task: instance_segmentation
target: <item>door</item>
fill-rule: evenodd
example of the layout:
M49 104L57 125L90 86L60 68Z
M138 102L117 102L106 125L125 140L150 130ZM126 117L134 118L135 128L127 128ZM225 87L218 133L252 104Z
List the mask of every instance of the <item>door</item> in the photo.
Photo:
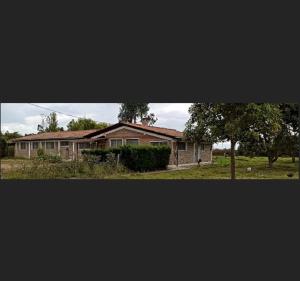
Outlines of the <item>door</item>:
M64 159L69 159L70 156L69 151L69 147L61 147L61 157Z

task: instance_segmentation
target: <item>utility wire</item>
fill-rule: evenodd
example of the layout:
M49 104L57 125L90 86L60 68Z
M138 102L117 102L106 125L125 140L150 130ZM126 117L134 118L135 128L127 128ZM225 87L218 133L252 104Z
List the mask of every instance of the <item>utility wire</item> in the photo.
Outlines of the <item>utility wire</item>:
M30 105L40 108L48 110L54 112L68 116L76 118L82 118L77 116L76 116L69 114L68 114L55 110L45 107L31 103L27 103Z

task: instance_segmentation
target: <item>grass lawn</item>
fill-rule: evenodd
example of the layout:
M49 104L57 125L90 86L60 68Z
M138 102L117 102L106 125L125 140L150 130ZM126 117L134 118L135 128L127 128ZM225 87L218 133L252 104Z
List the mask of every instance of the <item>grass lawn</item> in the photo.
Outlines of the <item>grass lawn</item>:
M267 168L267 157L256 157L252 158L244 157L237 157L236 162L236 178L239 179L298 179L298 160L293 164L291 158L279 158L272 169ZM217 156L215 157L212 165L202 166L200 167L196 166L186 170L170 171L147 173L136 173L114 176L110 178L127 179L230 179L230 157ZM290 178L286 175L289 173L294 173L294 176ZM252 168L252 172L247 172L248 167Z
M98 167L99 168L93 176L89 175L88 171L83 169L83 172L71 177L74 178L91 178L114 179L230 179L230 157L217 156L215 157L212 165L202 166L201 167L195 166L184 170L152 172L146 173L133 173L121 171L111 171ZM236 157L237 168L236 175L237 179L298 179L298 160L293 164L291 158L279 158L277 162L275 162L273 168L269 169L267 166L267 157L261 157L249 158L245 157ZM18 173L24 166L32 166L32 160L20 159L1 159L1 178L31 178L31 176ZM63 172L57 171L55 173L55 178L59 173L59 178L68 178L70 177L68 173L63 175ZM47 173L52 171L51 167L58 164L52 164L48 170L40 170L47 175L45 178L49 178ZM44 176L39 174L34 176L34 178L44 178ZM293 173L294 177L288 177L287 173ZM252 172L247 172L248 167L252 168Z

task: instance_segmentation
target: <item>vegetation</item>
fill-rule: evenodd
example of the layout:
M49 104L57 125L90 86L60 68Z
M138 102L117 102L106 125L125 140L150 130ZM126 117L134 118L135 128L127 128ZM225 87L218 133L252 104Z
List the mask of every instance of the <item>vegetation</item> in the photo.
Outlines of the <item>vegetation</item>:
M114 156L107 161L99 163L84 161L73 161L53 163L37 159L33 160L23 159L1 159L1 173L3 179L67 179L75 179L160 179L230 179L230 158L222 156L214 157L213 165L199 166L194 166L190 168L179 170L158 171L142 173L131 172L121 164L118 165ZM250 158L242 156L236 156L236 175L237 179L256 179L260 180L267 179L298 179L298 160L294 164L289 157L280 157L271 169L268 167L268 163L265 157L256 157Z
M9 159L1 161L1 175L2 179L70 179L75 178L86 179L84 178L93 179L91 178L102 179L114 175L128 172L122 165L116 165L116 161L109 161L98 164L90 163L86 161L55 161L55 163L49 159L43 159L38 157L32 160L23 160Z
M132 123L137 123L137 119L140 118L140 121L146 120L149 125L153 125L157 120L157 119L153 113L148 114L149 110L149 103L121 103L120 111L118 117L120 122L121 121Z
M171 180L192 179L209 180L213 179L218 180L230 180L230 157L216 156L212 165L196 166L186 169L171 171L165 171L145 173L132 173L113 175L108 178L127 179L166 179ZM280 157L274 166L270 169L265 157L257 157L251 158L240 156L236 156L236 179L262 180L271 179L282 179L287 180L291 179L298 180L298 163L292 163L291 158L284 158ZM249 167L251 167L251 171L248 173Z
M87 130L94 129L103 129L109 126L107 125L109 124L102 122L98 122L93 120L89 118L80 118L77 120L72 119L68 124L67 127L69 131Z
M230 158L231 156L231 178L235 179L236 175L235 154L235 148L238 143L241 143L240 153L246 155L252 156L264 154L268 159L269 166L270 168L280 155L280 148L284 148L295 154L297 143L297 131L299 127L298 114L298 106L293 104L248 103L250 104L238 103L194 103L189 110L191 116L186 125L185 133L187 138L195 141L206 140L212 143L229 141L231 145Z
M7 143L11 140L23 136L17 132L13 132L11 133L7 131L4 133L0 132L0 157L13 156L14 154L14 147L11 146Z
M44 130L44 132L52 132L63 131L63 127L59 127L58 125L57 114L54 112L53 112L49 114L50 115L46 117L46 121L48 125L47 126Z
M164 145L155 146L149 145L127 145L116 148L106 149L86 150L82 151L83 155L87 158L94 157L91 161L98 163L105 161L107 161L107 156L111 154L115 155L119 155L120 163L122 163L124 166L133 171L146 171L161 170L166 169L167 165L168 165L171 151L171 147Z

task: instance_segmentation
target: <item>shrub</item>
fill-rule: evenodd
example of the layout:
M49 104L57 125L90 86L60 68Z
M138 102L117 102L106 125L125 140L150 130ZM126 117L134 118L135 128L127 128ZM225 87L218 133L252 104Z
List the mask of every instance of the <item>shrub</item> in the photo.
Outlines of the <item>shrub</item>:
M9 147L8 145L7 152L7 156L10 157L14 157L15 151L15 147L10 145Z
M5 139L1 136L0 139L0 157L3 157L7 155L7 143Z
M37 151L37 160L44 161L46 161L50 163L57 163L62 162L62 160L61 156L57 155L54 155L46 154L43 149L39 148Z
M98 163L105 162L113 167L117 165L116 155L120 154L120 163L124 165L127 168L134 171L150 171L162 169L165 169L169 162L170 152L171 154L171 148L165 145L158 146L146 145L129 145L118 148L109 149L105 149L87 150L82 152L86 160L93 155L96 159L95 162Z

